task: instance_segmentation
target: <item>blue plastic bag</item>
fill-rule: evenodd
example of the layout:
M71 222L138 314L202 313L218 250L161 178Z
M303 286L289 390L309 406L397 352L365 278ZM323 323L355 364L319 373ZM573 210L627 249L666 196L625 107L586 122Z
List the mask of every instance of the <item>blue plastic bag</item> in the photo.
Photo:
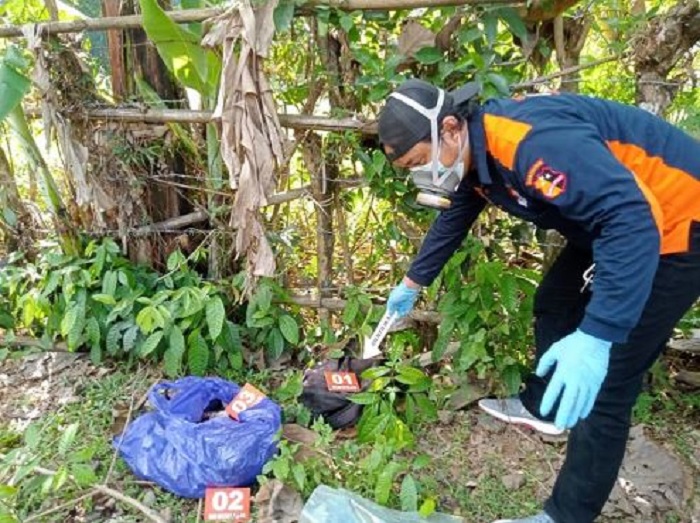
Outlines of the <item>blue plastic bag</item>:
M213 405L225 407L241 389L238 385L218 378L187 377L171 383L156 384L148 393L149 402L156 409L135 419L113 443L136 476L155 482L165 489L182 497L199 498L204 497L206 487L213 486L241 487L251 485L262 471L263 465L276 454L276 435L281 426L280 406L267 398L241 413L238 421L226 416L213 417L203 421L205 411ZM166 389L171 397L164 396Z

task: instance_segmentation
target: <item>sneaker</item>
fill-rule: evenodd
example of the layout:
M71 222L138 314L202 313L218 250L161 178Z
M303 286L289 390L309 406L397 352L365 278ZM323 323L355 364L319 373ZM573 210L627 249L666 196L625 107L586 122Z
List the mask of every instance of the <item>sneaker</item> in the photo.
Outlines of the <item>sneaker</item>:
M494 523L555 523L555 521L548 515L544 512L540 513L530 517L518 519L504 519L495 521Z
M478 406L485 412L496 418L509 423L524 425L545 434L555 436L560 435L565 431L556 427L553 423L541 420L529 413L518 397L501 399L483 399L478 402Z

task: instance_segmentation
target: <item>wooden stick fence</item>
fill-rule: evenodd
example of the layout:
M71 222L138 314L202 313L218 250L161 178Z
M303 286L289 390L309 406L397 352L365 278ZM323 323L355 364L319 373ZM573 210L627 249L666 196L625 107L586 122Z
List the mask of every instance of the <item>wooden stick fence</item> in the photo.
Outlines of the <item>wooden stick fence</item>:
M73 111L73 117L84 117L91 120L159 124L165 123L206 124L213 121L212 112L181 109L106 107L96 108ZM329 7L346 11L365 10L391 10L470 5L491 5L498 4L521 5L527 0L308 0L294 13L298 15L310 14L318 7ZM279 114L281 125L294 130L336 132L355 132L365 135L375 135L377 131L376 122L370 122L351 117L335 118L304 114ZM142 15L130 15L78 20L67 22L51 21L36 24L39 31L45 35L91 31L121 30L143 27ZM137 234L150 234L155 232L176 230L209 220L211 216L204 210L197 211L139 228ZM318 296L302 295L291 295L291 302L303 307L314 308L324 311L339 311L344 309L347 302L341 299L327 296L319 284ZM515 90L524 89L620 58L618 55L572 67L522 83L510 86ZM226 10L222 7L172 11L166 14L177 23L202 22L221 14ZM317 188L311 184L268 197L268 205L277 205L309 195L313 197ZM411 319L422 322L440 323L440 314L434 311L417 311L411 313ZM19 26L1 26L0 38L21 37L23 28ZM363 179L349 181L343 188L364 186L367 182ZM350 255L349 247L343 246L346 265L351 266L347 259ZM40 115L38 110L28 110L28 115L36 117ZM318 205L316 213L330 212ZM318 258L324 256L319 245Z

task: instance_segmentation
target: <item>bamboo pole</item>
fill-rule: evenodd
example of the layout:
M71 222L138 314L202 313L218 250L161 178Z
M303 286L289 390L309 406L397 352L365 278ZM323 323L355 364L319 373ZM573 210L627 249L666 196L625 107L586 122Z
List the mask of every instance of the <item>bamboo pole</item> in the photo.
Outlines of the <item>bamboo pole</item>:
M112 107L97 109L85 109L80 115L92 120L104 120L120 122L147 123L171 123L194 124L204 124L212 122L212 111L200 110L172 109L152 109L142 110L134 108L127 108ZM357 131L369 135L377 133L376 122L366 122L353 118L333 118L321 116L307 115L279 114L280 124L288 128L303 130L330 131ZM27 116L34 118L42 117L40 111L34 108L27 110Z
M52 34L73 33L87 31L96 31L112 29L122 29L143 28L143 17L139 15L129 15L125 16L112 16L79 20L38 23L43 34ZM200 22L224 12L223 6L210 8L181 10L167 12L168 16L174 21L179 23ZM22 35L22 26L0 26L0 38L17 37Z
M212 112L203 110L167 109L146 109L110 107L98 109L86 109L81 115L93 120L104 120L126 122L151 123L179 123L200 124L212 122ZM282 126L293 129L323 131L353 131L368 135L377 135L377 125L375 121L364 121L353 118L333 118L321 116L305 115L279 114L279 119ZM535 86L558 78L622 58L619 54L561 70L557 72L541 76L532 80L511 85L511 90L520 90ZM41 117L39 109L30 109L25 112L28 117Z
M309 14L317 7L331 7L346 11L365 10L391 10L468 5L513 4L523 4L526 0L349 0L309 0L297 10L296 14ZM56 34L120 29L142 28L142 15L130 15L128 16L116 16L69 21L45 22L38 24L43 34ZM221 14L225 11L224 7L205 8L167 11L167 15L174 21L178 23L200 22ZM12 25L0 26L0 38L22 37L22 26Z

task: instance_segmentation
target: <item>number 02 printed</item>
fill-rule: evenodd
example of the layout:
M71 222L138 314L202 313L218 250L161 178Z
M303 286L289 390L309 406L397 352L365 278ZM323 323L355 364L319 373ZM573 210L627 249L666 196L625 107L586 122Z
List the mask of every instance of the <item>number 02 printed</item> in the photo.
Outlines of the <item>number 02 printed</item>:
M231 521L239 523L250 520L250 488L207 488L206 493L204 521Z

